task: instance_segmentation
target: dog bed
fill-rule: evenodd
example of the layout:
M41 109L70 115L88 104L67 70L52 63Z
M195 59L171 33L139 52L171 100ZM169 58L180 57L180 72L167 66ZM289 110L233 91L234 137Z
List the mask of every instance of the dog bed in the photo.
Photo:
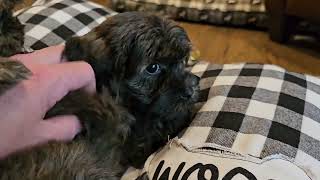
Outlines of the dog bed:
M167 145L150 157L142 170L130 170L122 179L133 179L145 173L152 179L230 179L234 177L252 179L311 179L315 180L320 179L320 79L316 77L287 71L280 67L272 65L250 64L236 64L218 65L202 62L197 64L192 68L192 72L200 76L201 97L197 106L199 110L189 128L182 132L180 137L172 138ZM20 13L18 17L25 26L25 48L31 51L49 46L63 43L68 38L74 35L83 35L89 31L115 12L88 1L76 0L53 0L46 4L38 4L34 7L29 8Z
M248 26L259 27L266 27L267 23L266 24L267 17L264 0L173 0L160 0L112 0L113 6L115 9L121 12L124 11L137 11L150 12L162 15L164 15L177 20L185 20L197 22L201 22L222 25Z

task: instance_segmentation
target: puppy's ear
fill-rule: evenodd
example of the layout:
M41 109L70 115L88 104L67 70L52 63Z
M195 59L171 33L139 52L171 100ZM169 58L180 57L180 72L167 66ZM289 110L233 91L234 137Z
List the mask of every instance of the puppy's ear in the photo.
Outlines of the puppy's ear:
M104 40L100 37L98 37L96 32L94 31L93 31L81 37L73 37L66 42L65 48L63 54L64 57L69 61L76 61L83 60L89 63L92 67L94 71L96 76L100 76L101 75L107 71L110 71L110 66L111 62L110 57L110 53L108 49L107 45Z
M84 60L88 62L92 67L95 73L97 80L97 84L99 87L99 79L105 81L109 81L102 84L110 83L110 80L121 80L124 74L126 67L126 63L128 59L131 48L132 43L135 36L131 36L127 35L132 33L130 29L124 28L123 24L128 22L127 18L122 17L115 15L117 16L110 17L103 23L97 27L87 34L81 37L74 37L68 40L66 43L64 54L65 58L70 61Z

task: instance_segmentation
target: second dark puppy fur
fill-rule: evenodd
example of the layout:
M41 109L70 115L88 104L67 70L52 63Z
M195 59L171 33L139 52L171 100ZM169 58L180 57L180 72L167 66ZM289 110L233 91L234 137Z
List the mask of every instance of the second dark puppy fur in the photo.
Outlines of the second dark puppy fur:
M124 13L113 17L84 37L74 38L67 42L65 55L72 60L88 59L96 74L98 87L100 94L90 96L80 91L71 93L61 101L48 113L47 117L62 114L76 114L80 119L86 131L78 139L68 144L58 143L52 143L48 145L16 154L0 162L0 179L119 179L128 165L141 166L146 157L167 140L167 134L176 133L187 124L190 119L192 106L197 96L198 78L185 71L183 63L189 57L190 43L185 31L172 22L153 16L144 15L139 13ZM126 153L125 148L130 148L134 153ZM104 85L108 89L102 89Z
M22 0L0 0L0 56L3 57L8 57L15 54L20 53L23 51L24 36L24 25L21 24L17 17L13 16L13 10L16 5L22 2Z

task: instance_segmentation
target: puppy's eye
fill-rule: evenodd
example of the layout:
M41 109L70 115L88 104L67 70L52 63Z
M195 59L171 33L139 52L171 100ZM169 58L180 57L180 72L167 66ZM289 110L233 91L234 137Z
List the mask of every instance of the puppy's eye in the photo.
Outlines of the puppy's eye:
M152 64L146 67L146 72L151 75L153 75L157 74L161 72L161 69L159 64Z

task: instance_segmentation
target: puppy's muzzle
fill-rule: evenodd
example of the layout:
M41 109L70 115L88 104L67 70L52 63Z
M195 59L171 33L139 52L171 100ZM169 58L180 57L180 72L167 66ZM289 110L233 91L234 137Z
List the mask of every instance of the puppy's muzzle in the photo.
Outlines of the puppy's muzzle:
M185 99L186 100L190 99L196 101L198 97L199 84L200 78L197 76L188 72L186 73L185 84L185 89L183 93L181 94L181 98Z

